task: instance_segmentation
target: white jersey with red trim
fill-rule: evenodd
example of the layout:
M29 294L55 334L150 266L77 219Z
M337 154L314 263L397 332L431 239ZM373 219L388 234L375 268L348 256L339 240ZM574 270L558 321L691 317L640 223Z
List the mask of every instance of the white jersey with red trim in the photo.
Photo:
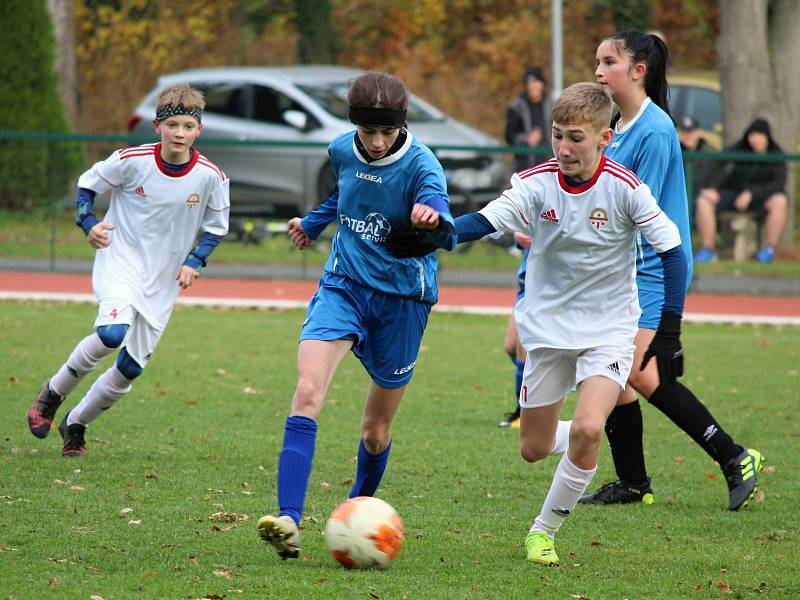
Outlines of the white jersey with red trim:
M568 349L583 349L615 344L631 344L636 333L640 311L635 276L635 255L637 231L641 232L659 254L681 244L678 229L658 206L648 187L626 168L603 156L593 177L575 188L567 182L554 159L512 176L512 187L480 211L499 232L521 231L531 236L532 244L527 263L524 298L516 305L515 316L522 344L528 351L542 347Z
M110 246L97 251L93 270L93 288L98 301L108 298L118 299L120 305L132 305L153 327L161 329L166 326L179 292L179 286L176 278L184 261L193 247L198 232L207 232L221 236L227 234L229 215L229 180L219 168L195 150L192 159L182 171L172 172L164 167L158 143L118 150L105 160L95 164L79 178L78 185L101 194L111 190L110 206L102 222L115 225L115 229L107 231L111 241Z

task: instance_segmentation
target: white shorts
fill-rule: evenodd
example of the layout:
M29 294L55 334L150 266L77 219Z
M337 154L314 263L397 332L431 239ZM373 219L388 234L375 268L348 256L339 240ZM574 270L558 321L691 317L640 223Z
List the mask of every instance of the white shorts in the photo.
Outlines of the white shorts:
M551 405L559 401L584 380L593 376L603 376L615 382L624 390L632 365L634 350L634 345L620 345L618 346L604 346L582 350L572 350L545 348L539 348L529 352L525 364L519 402L521 408L537 408Z
M159 342L164 330L154 328L136 310L133 306L120 299L114 298L103 298L99 304L98 316L94 324L95 328L106 325L129 325L128 330L122 344L126 348L127 352L143 369L146 365Z

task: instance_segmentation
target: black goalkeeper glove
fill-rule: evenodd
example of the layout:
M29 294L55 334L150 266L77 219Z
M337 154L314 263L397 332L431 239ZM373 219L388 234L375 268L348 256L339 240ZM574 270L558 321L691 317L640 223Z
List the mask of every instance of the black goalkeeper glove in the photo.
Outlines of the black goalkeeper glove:
M438 248L431 240L428 232L423 230L415 229L405 229L393 228L386 240L385 245L388 252L394 256L400 258L421 257L434 251Z
M659 377L661 384L673 381L678 377L682 376L684 368L684 359L683 350L680 340L680 330L681 318L674 313L662 313L660 324L654 338L644 355L641 365L639 370L644 370L651 358L655 357L658 369Z

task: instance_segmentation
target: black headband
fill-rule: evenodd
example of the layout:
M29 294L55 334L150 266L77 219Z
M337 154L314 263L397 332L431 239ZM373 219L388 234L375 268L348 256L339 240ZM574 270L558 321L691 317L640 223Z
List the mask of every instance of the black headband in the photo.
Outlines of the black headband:
M179 115L186 115L191 116L197 119L199 124L201 121L202 110L198 108L193 108L189 109L185 108L183 104L179 104L176 106L170 103L158 108L156 114L156 120L160 122L172 116Z
M402 110L385 108L370 108L349 106L349 120L356 125L398 128L404 126L406 121L406 110Z

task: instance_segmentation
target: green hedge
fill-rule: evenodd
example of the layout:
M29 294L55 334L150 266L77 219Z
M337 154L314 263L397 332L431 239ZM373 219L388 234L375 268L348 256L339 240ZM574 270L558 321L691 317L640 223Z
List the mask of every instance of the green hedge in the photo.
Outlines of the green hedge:
M52 24L46 6L46 0L3 0L0 4L0 54L3 58L3 76L0 80L0 130L67 132L69 128L57 87L57 76L54 69L55 43ZM69 192L69 184L82 162L80 146L74 142L49 142L45 144L31 141L3 141L0 145L0 208L29 211L35 208L50 205L52 198Z

